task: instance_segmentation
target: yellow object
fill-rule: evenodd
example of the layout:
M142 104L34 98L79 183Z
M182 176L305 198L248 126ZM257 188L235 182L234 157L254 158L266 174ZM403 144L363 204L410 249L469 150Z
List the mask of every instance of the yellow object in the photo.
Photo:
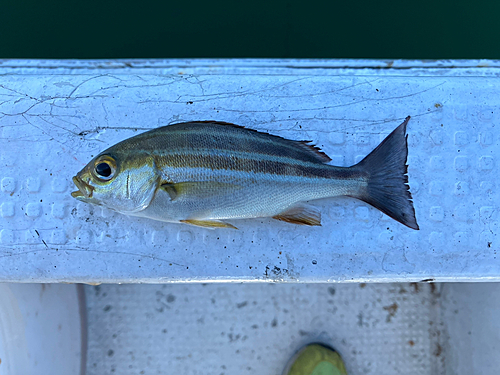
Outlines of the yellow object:
M347 373L341 356L336 352L334 350L320 344L311 344L300 350L291 360L283 375L347 375Z

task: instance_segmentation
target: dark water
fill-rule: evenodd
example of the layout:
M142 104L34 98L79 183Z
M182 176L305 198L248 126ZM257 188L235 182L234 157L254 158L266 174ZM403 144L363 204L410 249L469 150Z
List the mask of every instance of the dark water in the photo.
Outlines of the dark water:
M375 1L275 1L271 0L235 1L80 1L0 0L0 57L64 58L191 57L276 57L280 58L299 57L322 58L421 58L430 59L463 58L500 58L500 2L491 0L469 1Z

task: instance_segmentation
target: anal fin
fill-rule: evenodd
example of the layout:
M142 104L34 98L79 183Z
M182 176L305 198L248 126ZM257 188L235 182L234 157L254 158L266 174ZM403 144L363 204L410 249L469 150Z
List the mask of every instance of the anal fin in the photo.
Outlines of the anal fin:
M321 226L321 214L318 209L312 206L301 205L295 206L277 215L273 216L274 219L290 223L302 225L317 226Z
M180 222L190 224L196 226L213 229L218 228L226 228L239 229L234 226L228 223L222 221L216 220L180 220Z

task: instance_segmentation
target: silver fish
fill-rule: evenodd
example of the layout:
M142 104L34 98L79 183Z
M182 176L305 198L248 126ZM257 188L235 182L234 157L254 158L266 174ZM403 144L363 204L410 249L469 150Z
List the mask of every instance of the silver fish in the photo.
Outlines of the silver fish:
M235 227L224 220L234 219L268 217L296 224L321 225L321 215L318 209L304 202L328 197L347 196L359 199L373 206L408 227L418 229L407 177L407 143L406 128L409 116L384 141L359 163L350 167L338 167L327 164L331 159L317 147L306 141L294 141L227 123L208 121L181 123L158 128L122 141L99 154L72 179L78 189L71 195L80 201L104 206L120 213L168 222L180 222L205 227Z

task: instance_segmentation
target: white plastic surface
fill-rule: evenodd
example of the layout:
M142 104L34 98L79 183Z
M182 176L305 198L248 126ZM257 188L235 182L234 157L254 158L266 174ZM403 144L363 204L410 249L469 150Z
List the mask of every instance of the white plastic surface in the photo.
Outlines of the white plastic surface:
M83 287L75 285L53 284L0 284L0 373L4 375L85 374L86 356L86 347L85 305Z
M184 281L304 281L308 282L434 280L500 280L498 249L498 166L499 146L498 124L499 68L496 62L471 62L416 64L356 61L339 63L324 61L201 61L125 62L42 62L5 60L0 66L0 281L69 282L161 282ZM409 180L421 231L412 231L365 204L345 197L316 203L321 207L323 226L315 228L297 226L273 220L249 220L237 223L240 230L210 230L127 217L78 202L68 194L74 189L70 178L100 151L117 142L151 128L182 121L215 120L232 122L293 139L312 139L333 159L332 164L348 166L368 153L408 115L412 116L409 125Z

